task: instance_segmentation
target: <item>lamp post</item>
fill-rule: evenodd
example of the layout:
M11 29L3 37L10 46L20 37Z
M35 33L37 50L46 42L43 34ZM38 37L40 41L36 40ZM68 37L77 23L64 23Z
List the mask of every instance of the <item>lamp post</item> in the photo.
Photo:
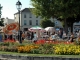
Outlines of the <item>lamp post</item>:
M22 43L21 35L20 24L20 12L22 5L20 1L18 0L18 2L16 2L16 6L19 13L19 29L18 34L19 42Z

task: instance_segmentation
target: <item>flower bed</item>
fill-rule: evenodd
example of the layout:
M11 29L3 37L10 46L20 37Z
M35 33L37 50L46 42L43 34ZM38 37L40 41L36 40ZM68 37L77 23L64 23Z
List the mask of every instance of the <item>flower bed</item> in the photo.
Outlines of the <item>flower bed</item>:
M58 44L62 43L67 44L72 44L72 42L65 41L61 41L57 40L56 41L50 40L38 40L34 43L37 44L43 44L47 43Z
M3 40L3 42L16 42L13 38L12 40L10 39L6 39L8 40Z
M7 40L5 41L1 44L0 45L0 50L3 51L7 51L11 52L9 51L13 52L24 53L37 54L51 54L64 55L79 55L80 53L80 45L77 45L73 43L65 41L61 41L57 40L56 41L48 40L39 40L36 42L35 43L35 44L31 42L31 43L26 42L24 45L24 41L22 44L20 44L12 40ZM5 42L9 42L10 43L5 43ZM11 44L11 42L12 42L12 43Z
M36 45L27 45L25 46L21 46L17 47L18 51L18 52L22 53L26 52L24 53L31 53L31 50L36 49L38 49L40 47Z
M55 45L57 46L53 46L55 54L62 55L79 55L80 53L80 45Z

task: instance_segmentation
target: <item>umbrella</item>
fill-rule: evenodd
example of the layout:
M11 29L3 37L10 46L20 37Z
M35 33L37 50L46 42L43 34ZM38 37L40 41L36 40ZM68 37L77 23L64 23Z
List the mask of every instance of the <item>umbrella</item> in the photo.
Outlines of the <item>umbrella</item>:
M45 30L41 27L39 26L36 26L29 28L29 31L34 31L41 30Z
M55 28L53 27L46 27L45 30L49 32L54 32L55 30Z
M42 27L38 26L35 26L28 29L30 31L37 32L38 38L40 37L41 33L39 32L45 31Z

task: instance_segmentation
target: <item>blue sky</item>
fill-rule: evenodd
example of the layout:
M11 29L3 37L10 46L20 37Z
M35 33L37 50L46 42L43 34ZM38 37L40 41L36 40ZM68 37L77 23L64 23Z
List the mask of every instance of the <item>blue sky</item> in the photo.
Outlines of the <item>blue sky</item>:
M7 17L11 19L14 19L14 13L16 13L17 12L16 3L18 0L0 0L0 3L2 7L3 5L2 12L2 17L6 18ZM20 1L22 4L22 8L21 9L32 7L30 4L30 0L20 0Z

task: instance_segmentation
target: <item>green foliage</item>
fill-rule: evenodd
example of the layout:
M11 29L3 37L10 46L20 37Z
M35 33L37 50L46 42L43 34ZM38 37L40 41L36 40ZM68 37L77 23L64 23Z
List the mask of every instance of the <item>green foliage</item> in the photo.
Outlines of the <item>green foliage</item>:
M0 46L9 46L11 44L8 42L2 42L1 41Z
M4 18L1 18L0 22L0 26L4 26Z
M23 42L24 46L26 44L32 44L32 40L28 40L26 38Z
M67 18L72 17L72 18L75 17L76 18L78 15L80 15L80 0L31 0L31 4L32 4L32 6L35 8L32 11L36 16L41 16L43 19L45 16L46 18L51 18L51 17L54 18L55 17L63 19L64 22L65 24L65 29L68 30L66 29L67 28L67 25L69 25L70 24L70 26L69 27L72 27L71 25L73 25L73 23L76 21L71 19L70 21L73 21L69 23L68 21L66 21ZM68 22L69 24L66 24L65 21ZM79 22L80 18L78 19ZM79 16L80 17L80 16ZM76 19L77 20L77 19Z
M48 43L40 45L39 49L39 53L42 54L53 54L53 48L52 48L54 44L49 44Z
M62 18L65 18L73 16L78 16L76 15L80 14L80 0L31 0L31 3L32 5L35 9L33 11L34 14L38 16L51 18L52 17L56 17L54 16L58 17L61 17L62 15Z
M74 44L76 45L80 45L80 39L79 36L76 40L75 38Z
M4 46L2 49L2 51L11 52L17 52L17 47L13 47L12 45L12 47Z
M37 49L32 49L31 52L33 54L40 54L39 50L40 51L41 50Z
M41 27L45 28L48 27L54 27L55 24L53 24L55 23L50 20L47 20L43 19L43 21L42 19L40 23Z
M15 42L16 43L10 42L0 42L0 51L6 51L13 52L17 52L17 46L20 46L20 44L19 44Z
M19 46L21 44L14 42L0 42L0 46Z

